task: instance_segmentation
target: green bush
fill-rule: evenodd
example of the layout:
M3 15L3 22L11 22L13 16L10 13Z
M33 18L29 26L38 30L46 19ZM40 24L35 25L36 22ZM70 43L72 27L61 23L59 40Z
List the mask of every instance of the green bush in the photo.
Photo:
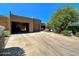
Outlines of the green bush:
M5 45L4 43L5 41L4 35L3 33L0 37L0 54L1 56Z
M4 31L4 35L5 37L9 37L10 35L10 31Z
M63 34L66 36L71 36L71 32L67 30L62 31L62 35Z
M4 33L4 29L6 29L2 26L0 26L0 57L2 55L3 51L3 50L5 46L4 41L5 43Z
M79 32L76 32L75 36L79 37Z

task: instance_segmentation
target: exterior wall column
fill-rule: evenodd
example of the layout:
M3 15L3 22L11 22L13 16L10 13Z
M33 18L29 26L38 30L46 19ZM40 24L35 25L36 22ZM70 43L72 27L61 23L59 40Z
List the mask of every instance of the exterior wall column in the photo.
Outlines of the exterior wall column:
M33 23L29 23L29 32L33 32Z
M8 25L9 23L9 30L11 34L11 21L9 16L8 20L9 19Z

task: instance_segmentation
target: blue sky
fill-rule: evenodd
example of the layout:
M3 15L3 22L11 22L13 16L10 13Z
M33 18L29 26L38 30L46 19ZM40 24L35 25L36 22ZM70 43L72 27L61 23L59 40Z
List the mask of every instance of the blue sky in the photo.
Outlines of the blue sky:
M68 5L67 3L5 3L7 4L3 3L5 4L1 3L3 4L0 3L0 15L3 15L8 16L9 15L9 11L10 11L14 14L18 15L22 16L20 15L28 17L33 17L39 19L43 22L45 23L45 22L49 21L51 17L58 8L60 8L64 7ZM72 3L74 4L69 4L71 5L79 10L79 4L77 3Z

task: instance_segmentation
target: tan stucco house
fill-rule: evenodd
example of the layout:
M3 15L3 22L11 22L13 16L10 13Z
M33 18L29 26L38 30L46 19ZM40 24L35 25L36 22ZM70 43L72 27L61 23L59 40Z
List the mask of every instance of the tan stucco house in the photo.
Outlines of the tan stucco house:
M19 32L29 32L40 31L41 29L41 21L38 19L32 18L21 16L15 15L11 13L10 14L9 16L4 16L0 15L0 25L5 27L7 31L8 30L12 33L16 32L14 33Z

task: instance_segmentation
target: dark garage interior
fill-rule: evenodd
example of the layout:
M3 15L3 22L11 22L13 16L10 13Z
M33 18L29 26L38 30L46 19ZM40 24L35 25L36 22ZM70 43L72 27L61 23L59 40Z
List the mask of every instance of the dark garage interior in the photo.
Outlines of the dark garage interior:
M45 27L45 23L41 23L41 29L42 31L45 30L46 26Z
M14 34L24 33L28 33L29 31L29 23L25 23L17 22L11 22L11 33Z

